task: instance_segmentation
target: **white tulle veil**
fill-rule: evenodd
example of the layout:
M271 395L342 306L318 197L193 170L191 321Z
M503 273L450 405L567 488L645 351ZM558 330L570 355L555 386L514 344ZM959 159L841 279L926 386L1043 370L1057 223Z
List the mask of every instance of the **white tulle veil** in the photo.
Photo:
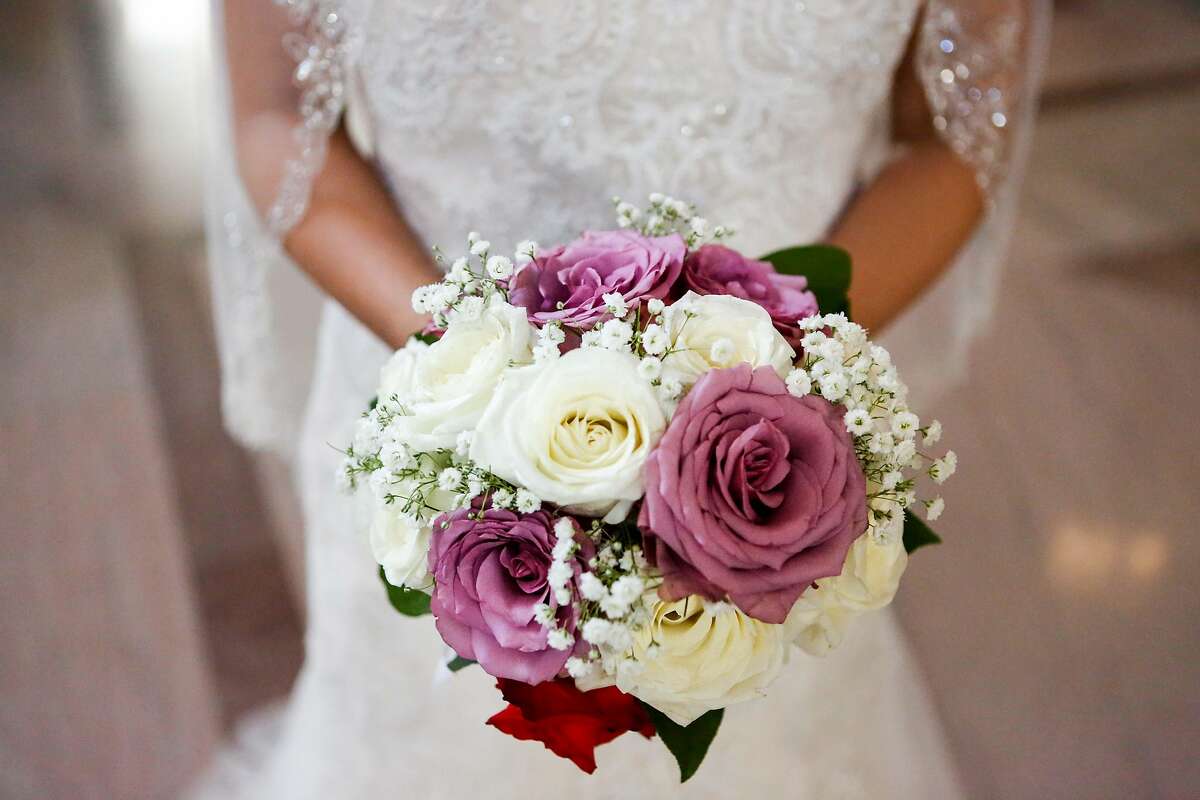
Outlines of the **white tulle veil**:
M216 325L223 372L223 405L228 427L246 445L287 454L293 450L311 379L320 296L289 260L280 241L303 215L309 190L323 163L326 139L336 127L352 93L351 77L372 0L214 0L216 87L209 175L208 236ZM937 358L905 359L907 381L927 395L960 376L971 339L989 319L1006 246L1012 230L1016 195L1030 140L1037 88L1049 25L1049 0L928 0L917 39L916 65L940 134L975 169L988 198L988 216L945 275L885 336L889 345L903 353L928 350L931 341L946 349ZM272 57L293 76L293 92L273 99L278 113L291 119L293 134L281 154L280 184L268 213L259 215L240 180L234 146L234 105L225 66L228 47L275 47ZM231 29L242 25L283 32L278 42L238 43Z
M338 125L346 105L347 82L345 78L357 55L359 25L374 0L212 0L214 71L206 211L208 250L213 293L213 310L222 370L222 404L227 427L245 446L289 455L294 449L311 379L321 296L289 258L281 242L305 211L311 187L324 162L327 139ZM235 104L227 64L232 47L271 47L263 63L292 78L293 91L270 98L271 108L254 108L257 113L275 113L289 124L291 135L281 143L279 184L267 214L259 214L240 177L235 140ZM238 25L280 34L274 41L238 42L232 29Z

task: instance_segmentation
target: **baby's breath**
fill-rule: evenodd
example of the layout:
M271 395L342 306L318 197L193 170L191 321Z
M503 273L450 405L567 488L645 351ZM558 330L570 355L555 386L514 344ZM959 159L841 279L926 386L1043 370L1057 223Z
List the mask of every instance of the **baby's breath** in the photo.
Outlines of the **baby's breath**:
M707 219L697 215L695 205L660 193L653 193L648 197L649 204L646 211L615 196L613 201L618 227L636 230L644 235L657 237L677 234L683 237L690 250L709 242L717 242L732 236L734 231L731 227L723 225L711 225Z
M916 481L923 475L940 484L954 473L958 461L952 450L937 460L919 451L918 436L926 446L935 443L941 436L941 424L935 420L925 427L907 405L908 389L899 377L887 350L868 341L865 330L841 314L811 317L798 323L806 332L801 341L803 356L786 380L790 392L800 397L812 392L846 408L842 422L854 441L855 452L868 482L868 526L872 533L880 535L917 500ZM929 518L935 520L945 507L940 498L934 501L921 501Z

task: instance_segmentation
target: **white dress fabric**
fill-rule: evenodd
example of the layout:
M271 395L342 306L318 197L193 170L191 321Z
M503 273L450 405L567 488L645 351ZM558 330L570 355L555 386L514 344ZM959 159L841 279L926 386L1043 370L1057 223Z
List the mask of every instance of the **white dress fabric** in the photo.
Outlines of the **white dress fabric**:
M455 255L468 229L478 230L500 250L528 237L550 244L611 223L613 193L637 203L656 190L694 201L710 220L738 228L733 245L752 255L823 237L853 194L890 155L888 107L893 75L920 18L917 58L939 130L976 169L994 205L990 221L949 276L895 331L930 329L958 350L985 315L1023 137L1003 135L1026 114L1017 99L1035 26L1010 13L963 12L950 3L913 0L784 0L449 2L291 0L304 101L297 152L274 212L260 226L236 184L226 131L219 132L210 230L227 411L233 429L251 444L293 447L307 527L308 605L307 660L287 707L253 721L191 794L197 798L719 797L948 798L960 796L955 773L929 699L890 612L865 615L853 625L844 644L823 660L796 652L767 699L731 707L704 766L681 788L673 759L660 743L629 734L597 750L598 772L590 777L531 742L516 742L482 723L504 705L489 678L476 667L452 675L439 666L445 652L430 620L404 619L386 604L356 503L333 488L338 452L375 387L385 347L336 304L325 303L312 354L301 333L308 304L277 240L299 218L328 133L346 104L355 140L371 153L403 214L421 237ZM914 350L897 357L916 387L952 354ZM308 405L300 423L294 409L304 397ZM991 3L1012 13L1019 3Z

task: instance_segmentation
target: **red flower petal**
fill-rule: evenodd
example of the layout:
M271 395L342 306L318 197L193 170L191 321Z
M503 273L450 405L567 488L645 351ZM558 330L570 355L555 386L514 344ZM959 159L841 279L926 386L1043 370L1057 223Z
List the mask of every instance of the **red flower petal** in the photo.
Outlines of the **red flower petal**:
M656 732L648 715L638 702L615 687L607 687L586 692L580 691L571 680L561 678L533 686L508 679L499 679L497 685L509 706L489 719L486 723L518 739L538 741L557 755L570 760L590 775L596 768L594 748L613 740L627 731L637 731L649 739Z

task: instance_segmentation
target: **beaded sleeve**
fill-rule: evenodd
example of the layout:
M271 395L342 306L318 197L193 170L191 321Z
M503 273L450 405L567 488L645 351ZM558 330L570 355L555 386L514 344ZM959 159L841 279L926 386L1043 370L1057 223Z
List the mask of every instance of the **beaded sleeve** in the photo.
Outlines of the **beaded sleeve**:
M977 230L938 282L886 333L889 345L896 351L910 356L909 382L929 396L950 387L966 373L970 343L987 326L994 311L1008 246L1017 222L1017 197L1032 138L1036 94L1049 33L1050 0L927 0L916 42L915 68L925 91L935 130L951 149L974 170L988 209ZM943 332L946 348L934 357L926 351L931 329Z
M933 125L949 146L975 170L979 184L990 199L1006 175L1013 153L1009 128L1023 93L1027 54L1024 31L1030 13L1025 0L958 0L930 0L925 8L922 27L918 33L916 67L933 117Z
M286 7L296 29L285 36L283 45L296 64L293 80L298 91L298 119L294 133L299 151L286 162L284 174L276 198L267 215L266 223L269 230L279 238L304 216L312 184L324 161L327 139L338 124L344 107L346 90L345 71L350 42L340 0L272 0L278 5Z

